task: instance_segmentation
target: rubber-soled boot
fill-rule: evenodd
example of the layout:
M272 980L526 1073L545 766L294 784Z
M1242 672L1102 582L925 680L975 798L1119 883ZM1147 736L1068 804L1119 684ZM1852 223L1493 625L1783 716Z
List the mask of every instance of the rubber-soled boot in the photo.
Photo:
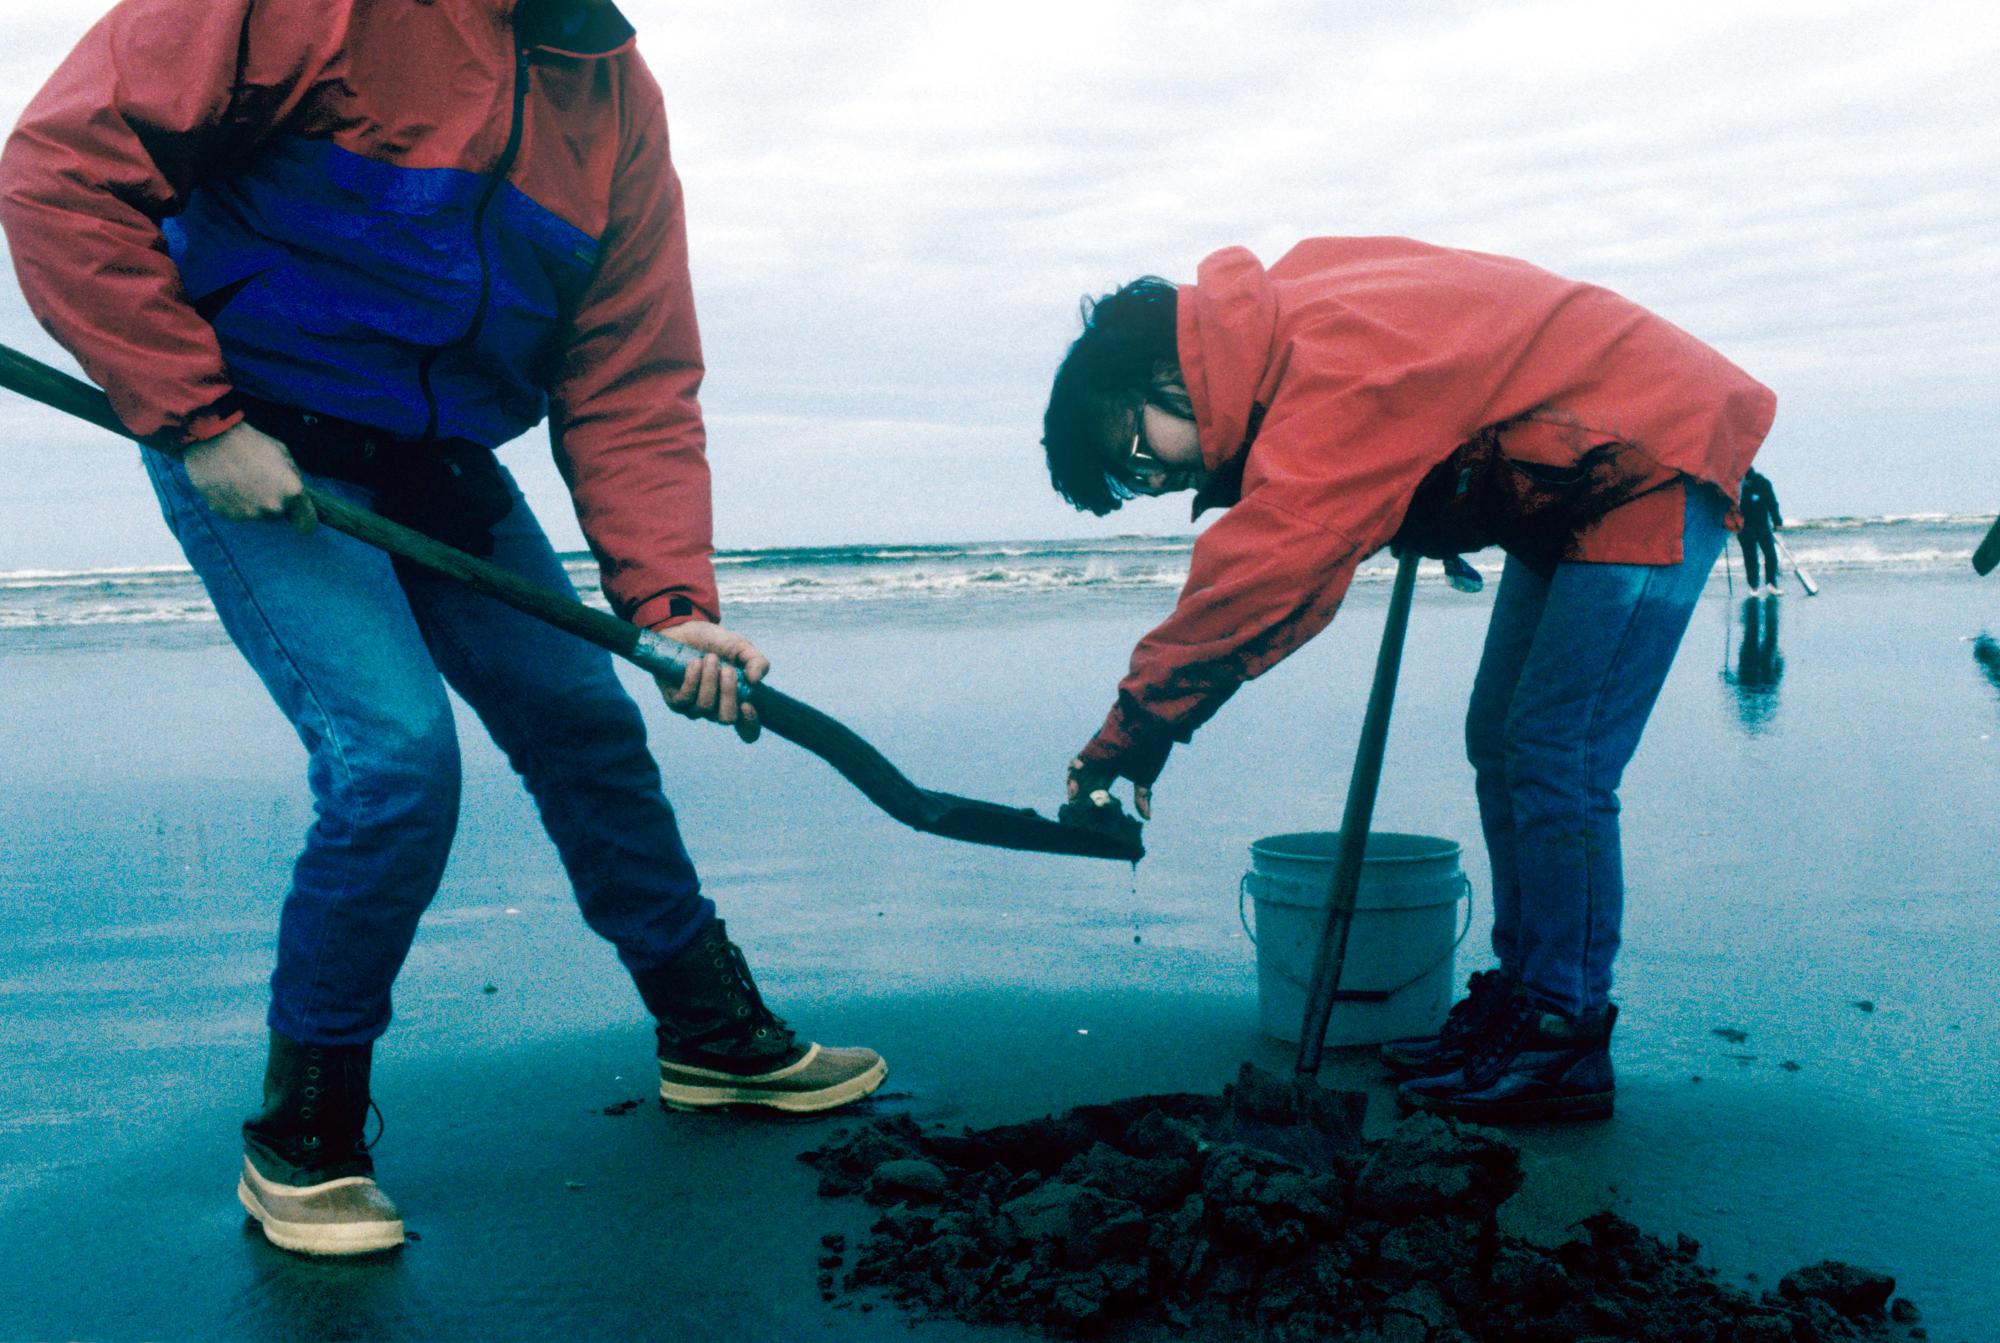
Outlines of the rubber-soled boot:
M1512 982L1501 969L1473 973L1469 979L1467 996L1452 1006L1437 1035L1390 1040L1380 1046L1379 1058L1391 1072L1401 1077L1435 1076L1460 1067L1469 1043L1479 1036L1493 1017L1504 1008L1513 990Z
M1407 1081L1398 1088L1397 1099L1402 1107L1488 1124L1610 1117L1616 1085L1608 1045L1618 1010L1611 1004L1593 1016L1574 1021L1534 1004L1516 991L1469 1049L1458 1068L1438 1076Z
M887 1065L875 1050L799 1044L792 1030L764 1004L741 950L728 940L723 922L717 918L667 965L634 976L641 996L658 1021L658 1055L663 1103L678 1109L699 1109L736 1104L755 1104L790 1112L814 1112L838 1107L872 1094L887 1077Z
M303 1044L272 1031L264 1087L264 1111L243 1123L244 1155L238 1198L271 1243L287 1250L318 1255L354 1255L390 1250L405 1243L405 1229L397 1209L373 1180L374 1166L362 1134L368 1109L372 1045L324 1046Z

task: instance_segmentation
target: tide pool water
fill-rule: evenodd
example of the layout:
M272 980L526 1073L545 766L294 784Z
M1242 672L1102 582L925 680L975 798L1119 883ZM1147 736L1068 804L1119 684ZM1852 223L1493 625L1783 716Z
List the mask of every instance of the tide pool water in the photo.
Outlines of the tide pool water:
M0 1339L564 1336L815 1337L907 1337L901 1321L822 1307L811 1285L818 1232L843 1224L789 1158L825 1128L600 1111L648 1095L645 1022L609 951L583 930L527 802L468 716L466 820L449 874L404 975L378 1069L389 1129L377 1157L422 1241L388 1265L298 1265L245 1234L231 1197L235 1123L254 1105L268 957L287 864L308 820L299 746L212 625L155 621L0 635L0 1215L14 1248L0 1260ZM1656 1233L1692 1233L1726 1279L1764 1282L1811 1259L1843 1257L1893 1270L1944 1343L2000 1338L2000 1142L1994 965L2000 961L2000 586L1952 566L1822 565L1823 596L1743 605L1718 570L1625 784L1626 942L1619 964L1619 1115L1607 1124L1520 1132L1534 1171L1524 1219L1610 1205ZM1387 589L1363 583L1329 633L1235 699L1167 768L1141 868L956 846L897 828L817 760L773 738L749 748L648 705L655 745L696 861L776 1008L812 1033L874 1042L891 1056L890 1106L951 1123L994 1123L1139 1090L1216 1088L1245 1057L1283 1067L1288 1052L1256 1035L1254 954L1238 922L1236 887L1257 837L1336 824ZM1066 761L1101 719L1131 644L1172 602L1165 581L744 604L736 618L774 659L773 681L862 731L922 785L1053 811ZM1420 587L1376 825L1459 840L1479 901L1458 974L1483 966L1487 877L1459 726L1491 598ZM1375 1085L1366 1059L1337 1058L1329 1082ZM931 1324L918 1337L976 1336Z

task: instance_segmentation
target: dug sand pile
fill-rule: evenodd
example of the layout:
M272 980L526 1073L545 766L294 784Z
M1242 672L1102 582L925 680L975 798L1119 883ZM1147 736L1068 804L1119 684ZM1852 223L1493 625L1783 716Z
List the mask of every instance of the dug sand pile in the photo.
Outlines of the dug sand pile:
M1409 1119L1379 1142L1359 1138L1360 1097L1328 1095L1312 1116L1289 1114L1290 1085L1250 1069L1222 1098L1175 1093L1086 1107L1027 1123L951 1135L924 1131L906 1116L873 1122L801 1157L820 1172L823 1196L860 1196L887 1209L850 1258L839 1237L828 1237L822 1294L882 1295L916 1312L1079 1335L1160 1326L1206 1338L1369 1340L1373 1343L1825 1343L1924 1336L1889 1276L1830 1261L1797 1271L1760 1296L1717 1282L1685 1235L1668 1245L1609 1212L1587 1218L1570 1241L1551 1249L1500 1232L1495 1212L1522 1182L1518 1151L1491 1131L1425 1116Z

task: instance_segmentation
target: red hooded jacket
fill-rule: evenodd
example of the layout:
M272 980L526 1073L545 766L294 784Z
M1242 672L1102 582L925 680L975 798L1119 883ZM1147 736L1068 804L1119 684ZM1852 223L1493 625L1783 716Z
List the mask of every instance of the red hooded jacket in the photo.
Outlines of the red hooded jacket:
M235 424L238 393L358 421L406 438L458 437L495 446L549 415L556 453L615 610L642 625L719 617L711 564L710 488L697 392L704 372L690 288L682 207L660 92L615 8L549 0L124 0L92 29L29 106L0 159L0 215L30 307L106 391L129 429L162 444L199 442Z
M1081 754L1087 763L1150 784L1176 741L1186 741L1241 684L1279 662L1330 623L1360 562L1394 538L1420 482L1461 444L1494 429L1505 457L1549 467L1573 467L1593 447L1621 443L1663 481L1716 489L1731 501L1775 414L1775 395L1706 345L1620 296L1511 259L1394 238L1317 238L1300 243L1268 270L1240 246L1213 253L1179 292L1177 346L1207 468L1242 475L1239 500L1196 541L1188 579L1173 613L1138 644L1107 722ZM1654 488L1561 538L1564 559L1657 565L1679 562L1683 490Z

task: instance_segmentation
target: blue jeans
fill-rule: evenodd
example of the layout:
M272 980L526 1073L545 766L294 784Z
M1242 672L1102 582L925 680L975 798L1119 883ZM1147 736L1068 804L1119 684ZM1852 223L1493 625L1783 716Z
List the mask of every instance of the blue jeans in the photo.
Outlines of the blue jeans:
M339 1045L372 1041L389 1025L391 987L441 878L459 814L460 757L446 683L470 705L526 784L572 884L584 917L635 973L659 966L690 942L712 918L647 746L639 710L617 680L608 654L446 579L396 563L382 552L323 526L304 539L282 522L229 523L207 508L179 463L150 451L143 455L166 518L234 641L305 744L315 813L283 906L269 1017L270 1027L304 1043ZM575 590L510 476L515 506L495 528L495 563L568 596ZM370 491L338 480L311 478L322 488L367 505Z
M1543 1006L1574 1016L1594 1012L1608 1003L1624 905L1618 789L1724 540L1725 502L1712 490L1689 487L1680 564L1661 566L1564 563L1547 579L1510 556L1498 591L1468 710L1466 738L1492 871L1495 951L1501 967Z

